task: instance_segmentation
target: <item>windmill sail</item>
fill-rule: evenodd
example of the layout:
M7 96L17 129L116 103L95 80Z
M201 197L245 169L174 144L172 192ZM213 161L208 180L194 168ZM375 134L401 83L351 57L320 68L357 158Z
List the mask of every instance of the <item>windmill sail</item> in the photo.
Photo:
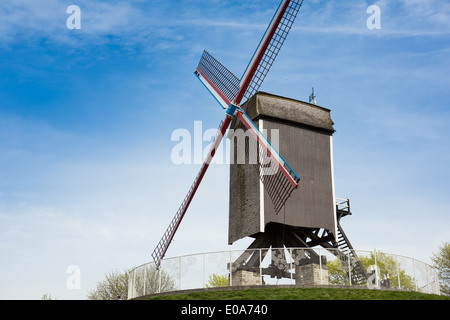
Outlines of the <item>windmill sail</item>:
M169 246L172 241L177 230L202 180L223 138L231 122L231 118L227 117L221 123L213 144L199 172L187 194L169 226L152 254L157 269L158 269L164 256Z
M244 98L248 99L256 93L259 89L275 60L288 35L302 5L304 0L291 1L287 0L283 0L280 5L264 35L248 66L241 79L241 89L236 97L237 104Z
M228 108L230 104L235 98L240 88L240 80L230 71L225 67L205 50L200 61L195 73L199 78L202 83L203 83L224 109Z
M272 198L276 210L281 209L291 193L298 185L299 178L294 171L272 146L251 120L239 106L242 99L258 89L270 68L288 33L303 2L297 1L283 0L280 5L250 63L245 72L241 81L207 52L205 51L195 73L200 80L224 109L226 109L226 118L221 124L213 145L202 167L175 216L154 251L152 255L158 269L191 202L233 118L238 118L249 130L262 148L261 157L273 161L272 171L268 173L265 169L266 161L262 161L260 167L261 179Z
M275 60L289 33L303 3L303 0L283 0L280 4L273 18L241 79L239 92L238 92L234 101L239 104L243 98L248 99L256 93L259 89ZM276 150L272 150L269 142L269 145L263 142L268 141L245 113L245 112L238 114L239 120L251 133L258 141L259 176L273 203L275 212L279 212L295 188L297 188L300 179L293 169L292 169Z

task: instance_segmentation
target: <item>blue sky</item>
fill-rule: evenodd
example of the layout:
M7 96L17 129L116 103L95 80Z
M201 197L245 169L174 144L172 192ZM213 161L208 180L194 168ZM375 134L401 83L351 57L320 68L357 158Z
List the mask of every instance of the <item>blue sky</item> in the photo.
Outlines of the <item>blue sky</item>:
M278 4L279 0L215 1L160 1L40 0L3 0L0 4L0 257L0 299L39 299L46 292L58 299L83 299L109 271L126 269L150 261L150 255L179 206L199 169L199 165L176 165L171 162L172 131L182 128L193 131L195 121L202 121L203 130L216 128L225 114L192 73L205 48L240 78ZM356 249L375 249L409 256L427 262L442 242L450 240L449 193L450 134L447 129L450 121L450 2L437 0L343 1L305 0L304 6L275 64L261 89L272 93L306 101L314 85L318 104L331 109L337 132L334 137L336 196L351 198L353 214L341 222ZM227 246L228 204L228 166L215 164L210 169L168 253L172 256L209 251L247 248L248 240L242 240L231 247ZM68 30L66 8L73 3L81 8L81 30ZM374 3L381 8L381 30L369 30L366 25L368 7ZM78 265L81 271L81 290L67 290L67 267Z

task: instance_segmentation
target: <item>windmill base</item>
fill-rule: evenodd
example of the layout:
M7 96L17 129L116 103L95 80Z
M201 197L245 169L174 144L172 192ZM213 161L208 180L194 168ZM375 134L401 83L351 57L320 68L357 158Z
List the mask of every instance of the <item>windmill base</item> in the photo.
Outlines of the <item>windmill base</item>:
M290 227L285 225L275 224L269 224L266 228L266 232L257 235L255 240L249 247L232 265L232 274L236 273L244 279L249 278L248 274L255 274L253 283L261 284L260 276L267 275L273 278L287 278L294 279L301 284L317 284L324 281L318 281L323 277L315 275L319 269L326 270L326 258L317 254L312 250L304 250L304 248L312 248L306 240L314 231L301 228ZM286 254L283 247L296 248L303 248L301 249L293 249L290 251L291 259L295 261L294 265L287 263ZM267 267L261 267L261 263L269 251L271 247L271 264ZM315 243L319 244L331 240L327 234L321 237L322 241L315 239ZM295 273L288 272L291 267L295 267ZM234 284L241 282L237 278L233 283ZM247 275L243 277L241 275Z
M279 279L285 278L290 279L295 279L298 285L326 285L328 280L327 260L325 256L319 256L312 247L320 246L326 249L341 261L345 274L351 278L351 283L358 284L366 282L370 275L365 269L352 247L340 224L341 217L351 215L349 199L346 199L344 207L341 203L336 207L338 232L338 240L329 230L297 227L275 223L266 224L265 232L254 235L255 240L248 248L231 266L233 272L245 271L256 274L260 277L264 275ZM261 264L271 247L271 264L267 267L262 267ZM293 262L288 263L286 253L290 255ZM286 248L291 248L288 253L283 249ZM295 266L295 274L291 271ZM261 280L256 283L261 284Z
M233 273L232 274L231 284L234 286L247 286L264 285L265 283L263 279L258 272L249 271L245 270L238 270Z
M326 264L321 266L312 262L311 264L296 267L295 270L295 277L294 275L296 285L301 286L329 285L328 278L328 269Z
M322 266L315 263L311 263L295 267L295 273L291 274L288 273L284 276L291 276L297 286L305 286L328 285L328 270L326 265ZM253 286L266 285L262 274L274 276L273 269L269 268L264 269L261 269L262 273L261 275L259 271L250 271L242 269L235 271L232 275L231 284L234 286Z

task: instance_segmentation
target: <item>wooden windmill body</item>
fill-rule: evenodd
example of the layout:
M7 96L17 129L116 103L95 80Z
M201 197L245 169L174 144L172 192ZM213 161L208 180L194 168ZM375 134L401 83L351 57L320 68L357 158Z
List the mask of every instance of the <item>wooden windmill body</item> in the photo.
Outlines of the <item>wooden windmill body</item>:
M244 109L261 131L267 132L270 141L273 135L277 134L278 144L277 148L283 155L300 177L299 188L293 193L278 214L273 209L273 204L266 190L260 181L257 165L237 163L236 152L232 153L230 172L230 202L229 225L229 244L248 236L256 238L264 233L274 225L281 225L285 227L307 229L323 229L328 230L330 234L337 235L336 209L335 204L333 169L333 149L332 136L335 131L329 110L315 105L262 92L259 92L244 105ZM304 244L286 239L284 243L279 244L298 247ZM231 136L234 145L238 145L237 137Z

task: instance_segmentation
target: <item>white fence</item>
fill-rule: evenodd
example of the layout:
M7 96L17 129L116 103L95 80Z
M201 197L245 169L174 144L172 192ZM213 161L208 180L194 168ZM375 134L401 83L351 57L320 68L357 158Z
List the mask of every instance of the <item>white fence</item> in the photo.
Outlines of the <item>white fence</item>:
M364 251L358 250L344 251L331 249L282 248L284 249L266 249L231 251L204 253L164 259L157 271L154 263L148 263L135 268L129 272L128 299L159 293L202 288L225 286L251 286L292 285L301 287L314 286L362 286L371 289L392 289L416 291L426 293L440 294L438 273L434 268L427 264L412 258L375 251Z

